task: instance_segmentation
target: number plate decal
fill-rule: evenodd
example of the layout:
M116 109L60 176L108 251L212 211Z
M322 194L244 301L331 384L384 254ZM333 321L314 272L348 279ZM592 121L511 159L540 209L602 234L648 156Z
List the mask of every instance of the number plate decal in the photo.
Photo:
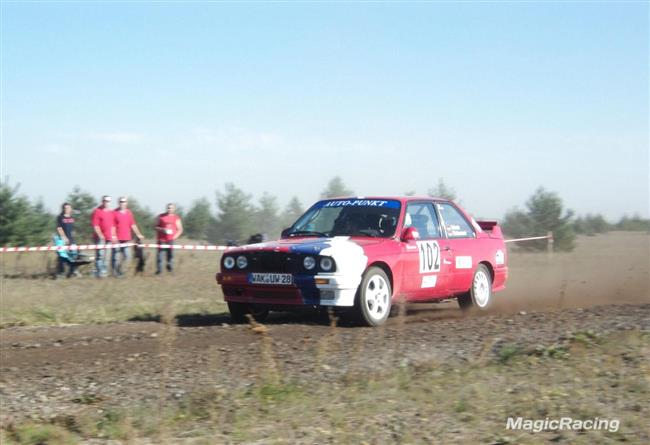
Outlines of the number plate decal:
M419 254L419 273L427 273L440 271L440 249L437 241L418 241L417 243Z
M251 284L281 285L293 285L293 277L291 274L269 273L250 273L248 276L248 282Z

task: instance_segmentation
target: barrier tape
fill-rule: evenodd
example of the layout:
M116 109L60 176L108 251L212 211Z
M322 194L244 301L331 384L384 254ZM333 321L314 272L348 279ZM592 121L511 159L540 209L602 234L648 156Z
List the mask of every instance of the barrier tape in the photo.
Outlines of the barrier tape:
M144 248L158 248L180 250L211 251L224 251L228 249L228 246L214 245L207 245L167 244L147 243L139 244L131 242L130 243L98 244L68 245L61 246L9 247L0 247L0 253L23 252L63 251L97 250L98 249L112 249L124 247L129 247L138 245Z
M23 252L31 252L60 251L69 250L73 251L105 249L111 249L125 247L129 247L138 245L139 244L131 242L129 243L99 244L67 245L65 246L35 246L29 247L25 246L17 247L0 247L0 253ZM199 245L177 244L170 245L168 244L144 243L139 245L144 248L158 248L180 250L211 251L224 251L228 249L228 246L216 245ZM519 242L524 241L544 239L552 239L551 235L535 237L512 239L507 239L503 241L506 243Z
M533 240L546 239L552 239L552 236L540 236L538 237L521 238L517 239L508 239L504 240L505 243L516 242Z

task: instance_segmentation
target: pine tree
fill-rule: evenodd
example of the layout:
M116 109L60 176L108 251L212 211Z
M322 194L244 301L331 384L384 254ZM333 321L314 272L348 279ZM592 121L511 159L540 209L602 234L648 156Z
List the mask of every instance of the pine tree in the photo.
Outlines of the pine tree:
M12 187L5 182L0 182L0 245L6 246L35 245L47 243L55 232L55 217L48 213L40 200L32 205L27 198L18 194L19 186Z
M247 194L237 187L232 183L226 183L224 192L217 192L217 207L218 209L217 222L213 231L209 234L211 242L229 242L227 241L241 242L246 241L252 233L253 222L251 217L254 211L254 207L251 203L251 195Z
M253 231L256 233L265 234L270 238L275 239L279 237L281 231L278 210L277 198L265 192L259 200L259 205L255 210Z
M209 201L205 198L201 198L194 201L191 206L184 219L183 224L184 230L187 237L196 240L208 240L210 231L213 230L216 220L211 212Z
M547 191L540 186L526 203L527 212L516 210L512 211L507 214L503 224L504 233L513 238L543 236L552 231L554 241L554 249L558 251L571 251L574 247L575 234L572 221L573 213L570 209L564 213L562 201L556 193ZM531 250L546 250L547 240L535 240L522 243L520 248Z
M441 198L453 201L456 200L456 194L454 189L446 185L443 179L440 178L436 187L429 189L428 194L429 196L434 197Z
M300 216L304 213L304 209L301 203L295 195L289 202L286 207L283 213L282 218L282 229L287 228L294 224Z
M350 196L354 194L354 192L346 187L343 181L340 176L336 176L330 180L325 190L321 194L321 198L330 198L339 197Z

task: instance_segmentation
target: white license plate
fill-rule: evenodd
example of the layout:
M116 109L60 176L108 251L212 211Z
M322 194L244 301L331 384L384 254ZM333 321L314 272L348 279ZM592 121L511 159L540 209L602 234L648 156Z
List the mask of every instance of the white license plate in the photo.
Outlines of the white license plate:
M251 273L249 276L249 283L252 284L282 285L293 285L293 276L290 274L268 273Z

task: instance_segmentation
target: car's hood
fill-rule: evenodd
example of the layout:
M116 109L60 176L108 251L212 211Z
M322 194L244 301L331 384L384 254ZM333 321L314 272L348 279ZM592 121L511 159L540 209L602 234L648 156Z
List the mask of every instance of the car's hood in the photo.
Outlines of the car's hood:
M356 246L362 248L369 245L379 244L386 241L386 238L354 237L341 236L337 237L325 238L303 237L299 237L283 239L261 243L235 247L227 249L226 253L258 252L263 251L308 254L315 254L313 255L334 253L337 249L332 250L332 248L347 246Z
M386 242L389 240L384 238L352 237L342 236L344 237L320 238L306 237L282 239L275 241L249 245L228 249L225 254L235 254L259 252L273 252L294 253L306 255L319 255L332 257L336 264L336 273L360 278L368 263L368 257L364 248L370 245Z

